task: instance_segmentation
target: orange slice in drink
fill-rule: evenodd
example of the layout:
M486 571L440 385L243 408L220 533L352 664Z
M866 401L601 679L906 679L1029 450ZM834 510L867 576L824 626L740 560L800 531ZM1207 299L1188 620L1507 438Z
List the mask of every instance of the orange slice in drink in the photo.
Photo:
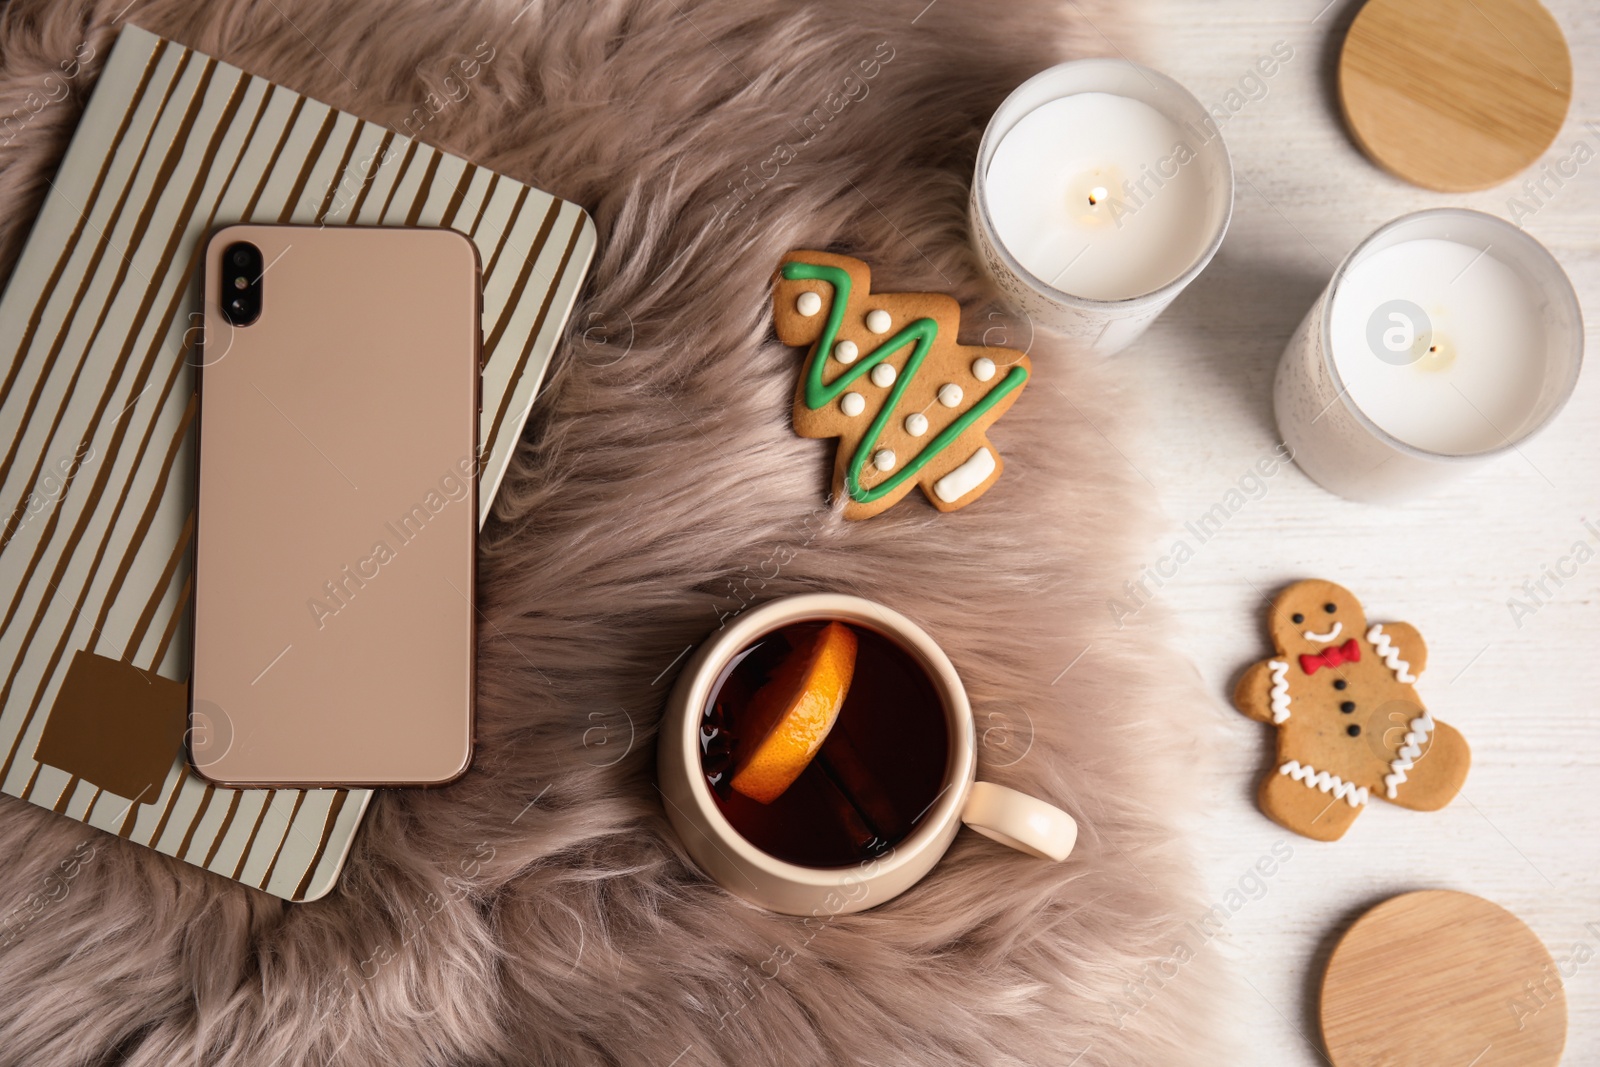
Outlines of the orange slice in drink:
M785 792L813 760L836 720L852 682L857 652L857 637L846 625L830 621L809 644L797 645L773 672L769 680L752 696L739 732L744 739L735 758L735 771L730 783L733 790L762 803L771 803Z

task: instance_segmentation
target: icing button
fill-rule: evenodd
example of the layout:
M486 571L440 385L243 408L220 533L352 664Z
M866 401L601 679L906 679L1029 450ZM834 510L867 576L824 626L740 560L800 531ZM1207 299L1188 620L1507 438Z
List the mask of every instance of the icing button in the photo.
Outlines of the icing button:
M1346 731L1349 736L1356 737L1360 735L1361 731L1361 726L1353 724L1348 726Z
M880 363L872 368L870 375L872 382L879 387L887 388L895 382L898 373L893 365L886 363Z
M848 392L841 397L840 406L843 413L847 416L852 418L861 415L865 409L865 399L861 394L854 392Z
M987 382L993 378L997 369L995 363L987 357L979 357L971 364L971 372L974 378L981 382Z
M882 309L873 309L868 312L865 318L865 322L868 329L875 334L883 334L888 332L892 324L892 319L889 313Z
M822 309L822 299L819 293L812 291L804 291L797 297L796 308L800 314L808 317L816 315Z
M1345 701L1340 704L1341 713L1352 713L1355 711L1356 707L1355 703L1351 701Z
M1340 679L1333 682L1333 687L1337 690L1344 690L1347 686L1347 681Z
M926 416L919 412L914 412L906 417L904 424L905 432L914 437L919 437L925 434L930 426Z
M961 403L964 395L961 387L953 383L946 383L940 387L937 394L938 400L943 406L953 408Z
M858 347L852 340L841 340L835 346L833 355L841 364L851 364L858 358L859 352Z
M894 467L896 460L894 452L888 449L882 449L875 453L873 457L874 466L881 471L886 471L890 470Z

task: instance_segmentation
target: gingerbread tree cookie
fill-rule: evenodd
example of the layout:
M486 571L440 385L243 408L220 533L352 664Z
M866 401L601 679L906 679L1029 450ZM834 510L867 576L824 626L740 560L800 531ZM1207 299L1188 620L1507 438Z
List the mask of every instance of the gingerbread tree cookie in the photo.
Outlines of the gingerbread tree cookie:
M1404 622L1368 626L1361 603L1347 589L1325 580L1303 580L1290 585L1274 600L1268 622L1277 655L1249 667L1235 688L1234 703L1245 715L1277 726L1277 759L1258 790L1258 804L1270 818L1294 832L1317 840L1334 841L1344 834L1370 798L1379 797L1406 808L1425 811L1441 809L1458 793L1470 766L1470 750L1459 731L1431 717L1412 687L1426 664L1427 650L1418 631Z
M785 344L811 347L794 396L793 426L802 437L839 438L832 491L846 500L846 518L867 518L889 508L918 485L939 511L954 511L974 501L998 479L1004 465L985 433L1016 399L1032 371L1027 357L1011 349L959 345L960 304L946 294L872 294L869 267L858 259L821 252L798 251L789 254L775 277L774 318L778 336Z

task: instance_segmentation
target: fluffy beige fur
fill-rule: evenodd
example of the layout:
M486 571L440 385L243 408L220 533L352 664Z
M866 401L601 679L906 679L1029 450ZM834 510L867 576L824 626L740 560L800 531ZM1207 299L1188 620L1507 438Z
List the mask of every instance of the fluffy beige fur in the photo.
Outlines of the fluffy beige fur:
M295 907L4 797L0 802L0 912L27 900L61 859L91 849L69 889L0 953L0 1063L8 1065L527 1064L1177 1064L1214 1061L1217 955L1184 926L1207 908L1174 822L1193 801L1199 702L1146 629L1109 627L1105 599L1129 575L1149 492L1101 435L1121 425L1113 369L1078 364L990 304L966 236L966 188L983 123L1011 86L1053 60L1104 50L1102 4L650 0L470 3L465 0L134 0L123 17L373 119L405 129L587 206L599 225L602 251L482 542L480 756L466 779L438 792L384 792L376 801L336 893ZM1051 866L966 833L925 883L881 909L812 926L746 907L697 875L670 834L653 783L653 728L680 654L747 602L824 588L871 596L916 618L945 646L970 687L983 737L982 773L1063 804L1084 827L1072 860ZM864 524L821 508L833 443L796 438L787 423L798 354L771 337L766 285L783 251L832 247L868 259L880 288L949 290L965 303L968 340L1031 346L1037 379L992 435L1008 461L1003 479L975 506L945 517L915 498ZM0 148L0 257L12 263L127 0L13 0L0 11L0 117L14 111L87 39L98 57ZM454 62L488 44L494 55L460 98L416 117Z

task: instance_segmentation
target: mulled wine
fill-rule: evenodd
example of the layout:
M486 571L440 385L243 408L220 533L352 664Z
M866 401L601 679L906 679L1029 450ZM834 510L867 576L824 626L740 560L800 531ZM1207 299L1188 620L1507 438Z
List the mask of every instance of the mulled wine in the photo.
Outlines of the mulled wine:
M715 682L701 718L700 739L702 769L720 811L743 837L766 853L792 864L825 868L850 866L885 854L910 834L945 786L949 756L949 727L938 691L918 661L893 639L861 625L812 621L786 626L767 634L734 657ZM778 742L789 742L792 776L780 773L777 784L756 788L747 784L765 769L752 757L758 748L783 748ZM827 712L825 719L788 724L792 737L774 737L778 705L791 709L791 721L807 715L806 702ZM830 645L836 659L815 670L821 644ZM852 653L841 670L840 646ZM802 677L814 678L808 692Z

